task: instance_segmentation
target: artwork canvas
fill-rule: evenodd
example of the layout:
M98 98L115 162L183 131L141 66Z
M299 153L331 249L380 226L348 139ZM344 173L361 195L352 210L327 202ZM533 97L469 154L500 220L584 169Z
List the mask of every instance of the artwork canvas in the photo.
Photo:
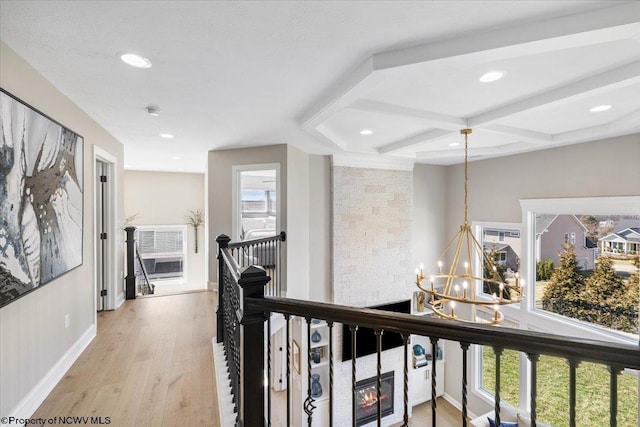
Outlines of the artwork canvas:
M83 138L79 135L21 101L1 88L0 91L0 308L83 264Z

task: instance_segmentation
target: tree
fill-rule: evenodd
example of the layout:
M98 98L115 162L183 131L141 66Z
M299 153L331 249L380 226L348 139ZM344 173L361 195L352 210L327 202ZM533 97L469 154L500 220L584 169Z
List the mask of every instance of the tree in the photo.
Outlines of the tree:
M584 277L581 273L581 268L578 263L575 251L574 246L567 243L563 244L564 252L559 253L560 260L558 265L551 275L549 283L545 289L543 297L543 305L546 305L545 301L551 302L558 299L573 299L581 292L584 287Z

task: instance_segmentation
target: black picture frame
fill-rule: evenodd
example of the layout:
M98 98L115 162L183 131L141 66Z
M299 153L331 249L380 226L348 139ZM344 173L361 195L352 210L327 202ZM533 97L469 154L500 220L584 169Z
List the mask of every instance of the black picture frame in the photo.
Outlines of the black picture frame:
M84 138L80 135L0 87L0 309L83 264L84 208Z

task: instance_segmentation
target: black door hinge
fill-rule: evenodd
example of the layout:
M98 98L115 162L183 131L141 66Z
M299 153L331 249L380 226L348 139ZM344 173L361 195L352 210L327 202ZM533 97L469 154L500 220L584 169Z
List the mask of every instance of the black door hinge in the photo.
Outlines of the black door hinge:
M100 295L101 296L105 296L107 295L107 291L108 290L105 289L101 290Z
M103 175L101 175L100 178L100 182L104 183L107 182L107 176Z
M107 238L107 233L100 233L100 239L102 240L106 240Z

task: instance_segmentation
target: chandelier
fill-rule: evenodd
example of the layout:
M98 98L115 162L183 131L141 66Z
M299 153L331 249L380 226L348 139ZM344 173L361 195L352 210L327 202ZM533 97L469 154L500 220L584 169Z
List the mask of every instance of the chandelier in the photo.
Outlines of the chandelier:
M425 272L422 263L416 271L416 286L428 294L428 303L435 314L441 318L462 321L467 323L498 324L505 318L500 310L500 306L521 302L523 294L523 288L518 273L515 274L515 280L512 285L501 279L496 265L474 236L468 221L468 135L473 131L470 129L461 129L465 141L464 164L464 222L457 233L441 253L431 267ZM492 297L476 299L476 286L482 286ZM477 315L477 307L485 307L486 315L482 317ZM480 260L481 272L474 271L475 259ZM444 259L451 259L451 265L445 269Z

